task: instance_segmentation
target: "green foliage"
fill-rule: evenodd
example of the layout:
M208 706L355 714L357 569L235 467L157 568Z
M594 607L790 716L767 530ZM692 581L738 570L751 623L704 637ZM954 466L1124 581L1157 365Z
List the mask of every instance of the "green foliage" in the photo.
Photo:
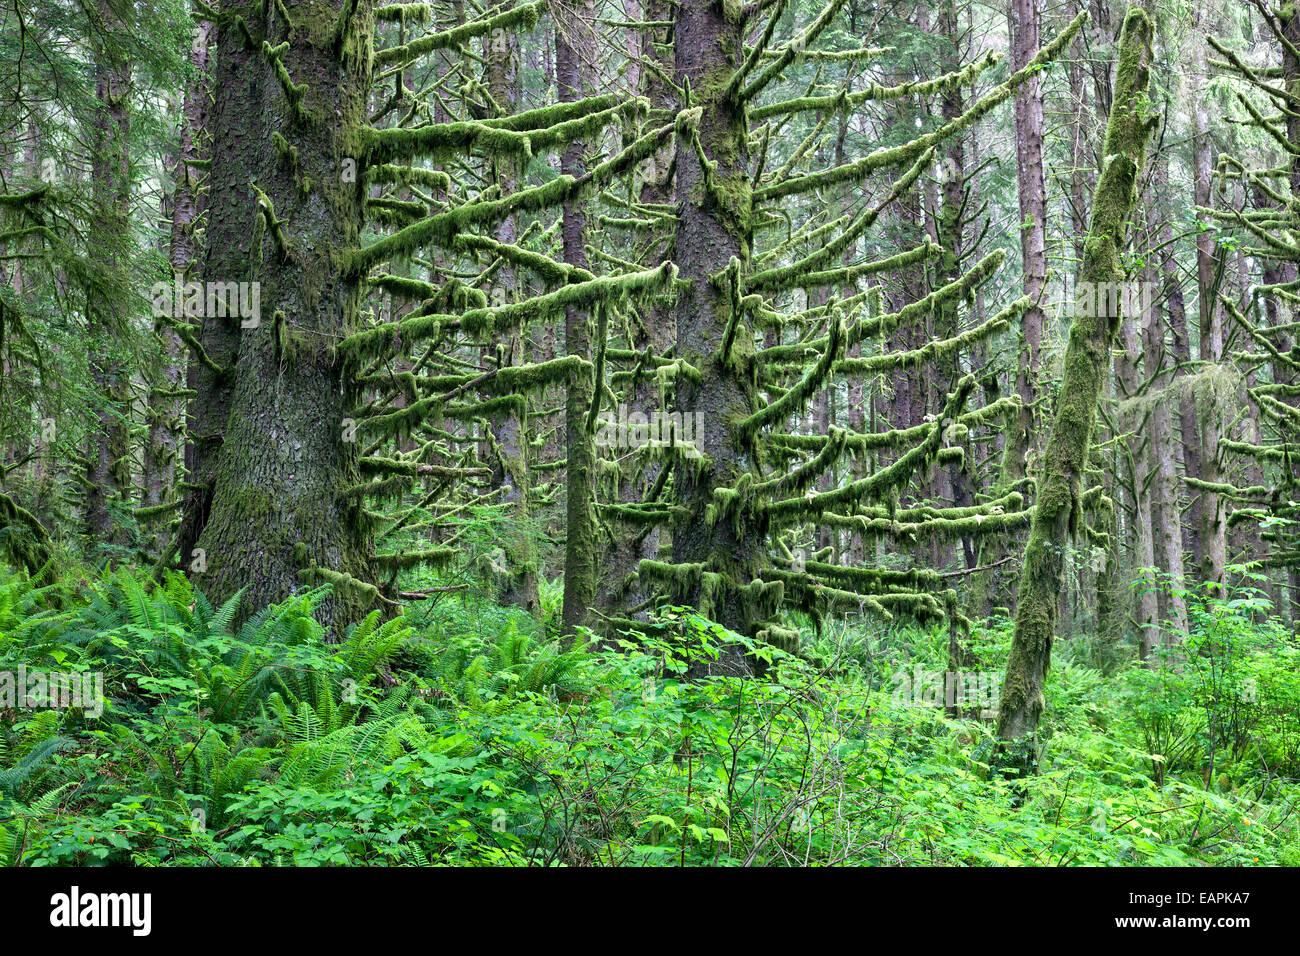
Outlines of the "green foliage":
M1176 661L1149 667L1128 665L1109 678L1087 664L1084 645L1064 641L1048 682L1040 774L1017 782L989 773L993 727L900 698L893 682L900 669L947 667L946 629L838 620L806 635L801 658L726 631L686 608L672 608L604 648L559 643L531 616L465 592L388 619L373 613L332 646L313 617L320 588L258 612L236 629L237 599L216 610L177 575L156 584L122 571L39 586L22 574L0 572L0 667L102 672L107 700L99 719L74 709L0 712L0 858L10 865L134 863L148 865L717 865L1278 864L1300 859L1292 810L1300 791L1297 646L1253 591L1191 601L1193 631ZM999 671L1009 647L1008 621L975 627L969 641L973 669ZM761 677L693 676L736 644L762 659Z

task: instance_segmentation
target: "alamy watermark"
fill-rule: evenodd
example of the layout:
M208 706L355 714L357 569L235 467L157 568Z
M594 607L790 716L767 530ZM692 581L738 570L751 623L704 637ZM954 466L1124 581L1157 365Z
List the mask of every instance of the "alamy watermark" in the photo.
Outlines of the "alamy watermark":
M1161 287L1159 283L1140 281L1124 281L1120 282L1076 282L1064 290L1068 307L1067 315L1090 318L1101 317L1115 319L1122 317L1133 318L1142 316L1154 306Z
M103 714L104 685L102 672L63 672L29 671L23 664L15 671L0 671L0 709L81 709L87 717L98 718Z
M601 447L623 449L638 449L653 446L686 446L688 453L698 455L701 450L704 432L704 417L702 412L669 412L658 410L647 413L630 409L621 403L616 410L602 411L598 417L596 444Z
M996 715L999 704L1002 674L995 671L939 671L923 669L918 663L910 672L901 667L891 678L891 701L896 707L915 706L956 708L985 717Z
M247 329L256 328L261 324L260 282L183 282L178 278L173 282L160 281L151 287L152 310L154 318L239 318L241 327Z

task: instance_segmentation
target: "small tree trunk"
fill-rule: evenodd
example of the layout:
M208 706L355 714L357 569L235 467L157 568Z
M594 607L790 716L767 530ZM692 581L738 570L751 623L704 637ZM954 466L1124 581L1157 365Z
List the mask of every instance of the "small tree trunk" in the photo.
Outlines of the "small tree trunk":
M1064 585L1066 544L1073 538L1080 512L1080 495L1100 398L1106 378L1110 348L1120 317L1098 308L1077 308L1071 328L1054 420L1047 442L1036 505L1022 569L1014 635L1001 697L997 736L1004 741L1019 741L1034 734L1043 708L1043 684L1048 670L1059 595ZM1094 196L1091 223L1078 276L1080 289L1123 281L1121 261L1153 120L1146 114L1152 34L1151 20L1141 8L1129 7L1118 50L1115 95L1106 131L1103 166Z

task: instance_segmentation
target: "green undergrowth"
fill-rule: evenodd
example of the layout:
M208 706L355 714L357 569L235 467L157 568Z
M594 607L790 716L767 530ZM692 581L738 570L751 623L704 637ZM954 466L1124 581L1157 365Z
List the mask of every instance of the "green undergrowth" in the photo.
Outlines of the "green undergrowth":
M1300 865L1294 808L1300 793L1300 649L1256 595L1196 601L1186 649L1159 668L1125 663L1106 673L1091 666L1085 637L1058 643L1049 682L1039 774L1022 783L989 775L990 720L954 717L917 690L916 676L945 668L947 632L840 622L807 639L799 658L759 644L762 677L684 677L734 637L685 608L662 611L652 636L632 634L609 644L559 639L548 623L466 592L444 593L386 621L374 614L333 644L312 616L324 588L257 612L238 628L235 602L215 608L180 575L156 585L129 569L42 581L0 570L0 672L103 675L103 707L0 707L0 857L7 865L1056 865ZM1005 621L972 634L973 670L998 673L1010 641ZM543 584L544 619L555 612L555 584Z

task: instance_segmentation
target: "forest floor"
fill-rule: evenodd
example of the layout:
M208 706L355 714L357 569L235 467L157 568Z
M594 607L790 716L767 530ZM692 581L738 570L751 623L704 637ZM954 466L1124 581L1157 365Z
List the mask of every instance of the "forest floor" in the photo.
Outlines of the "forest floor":
M260 611L238 625L234 601L215 609L178 574L156 587L138 573L67 574L43 583L0 569L0 859L10 865L428 865L1300 865L1300 647L1256 593L1192 600L1192 631L1177 658L1157 667L1137 664L1128 650L1083 635L1059 641L1053 655L1037 774L1018 781L990 772L993 708L1011 633L1006 621L992 621L971 635L976 666L946 680L947 632L849 621L806 630L799 657L764 648L761 677L684 680L685 672L732 636L683 608L663 612L651 632L603 647L561 641L557 629L559 584L544 584L541 622L471 591L414 606L384 623L376 613L333 644L311 614L321 590Z

